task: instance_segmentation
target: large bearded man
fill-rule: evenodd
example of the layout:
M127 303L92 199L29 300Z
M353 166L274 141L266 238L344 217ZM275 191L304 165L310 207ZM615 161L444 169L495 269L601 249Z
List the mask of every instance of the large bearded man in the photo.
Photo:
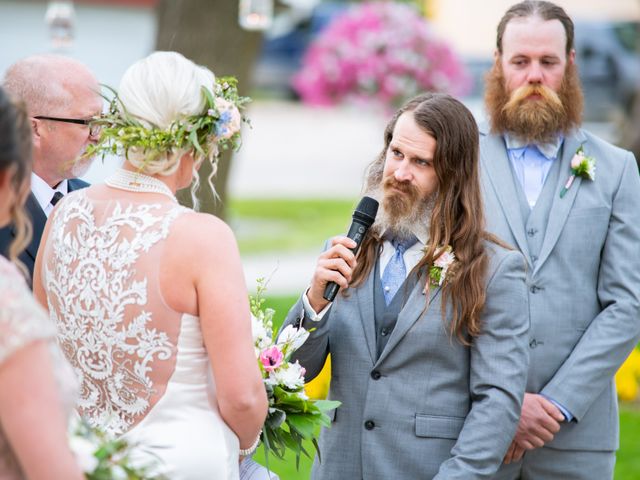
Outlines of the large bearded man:
M618 439L618 413L613 375L639 339L640 298L637 287L640 283L640 262L636 251L640 240L640 179L633 155L609 144L580 128L583 100L575 63L573 23L561 7L545 1L525 1L510 8L499 22L494 66L487 79L486 104L491 123L481 128L481 163L484 198L489 230L517 248L527 257L531 331L529 344L531 360L521 418L497 479L612 479ZM595 163L595 168L580 169L580 162Z
M343 403L334 414L331 428L320 433L322 460L314 465L312 476L315 480L415 478L460 479L487 478L497 470L515 432L527 369L527 305L523 256L505 248L485 233L478 167L478 130L472 115L460 102L446 95L426 94L411 100L395 114L385 130L383 151L370 167L364 191L380 200L382 209L357 255L353 255L354 242L346 237L333 237L318 260L310 286L289 313L284 325L301 325L312 332L295 356L307 370L307 380L318 375L329 352L332 356L332 375L329 396ZM337 283L342 290L331 304L322 296L328 281Z

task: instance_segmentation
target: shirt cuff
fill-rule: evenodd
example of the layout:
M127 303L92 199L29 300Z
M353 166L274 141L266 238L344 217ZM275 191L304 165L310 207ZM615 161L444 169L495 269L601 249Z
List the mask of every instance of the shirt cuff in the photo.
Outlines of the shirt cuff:
M542 396L556 406L561 412L564 416L566 422L571 422L574 418L573 416L564 406L553 399L547 396L548 395L541 394Z
M311 306L307 295L308 289L305 293L302 298L304 311L305 313L305 317L312 321L317 322L321 321L333 303L331 301L324 309L317 313L315 311ZM302 327L302 320L300 325Z

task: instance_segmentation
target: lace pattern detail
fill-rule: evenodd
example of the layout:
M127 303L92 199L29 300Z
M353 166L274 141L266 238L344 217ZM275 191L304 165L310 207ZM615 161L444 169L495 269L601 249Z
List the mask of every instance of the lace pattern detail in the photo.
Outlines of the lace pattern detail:
M51 315L58 325L58 338L64 352L80 378L81 388L78 406L89 422L116 434L125 432L151 409L151 397L157 392L150 374L160 363L170 361L175 354L175 345L166 333L154 325L152 312L148 308L148 280L137 272L136 261L156 244L167 237L171 223L186 208L159 204L122 204L116 201L100 225L96 223L93 204L82 191L69 196L57 212L51 230L51 251L45 260L44 273Z

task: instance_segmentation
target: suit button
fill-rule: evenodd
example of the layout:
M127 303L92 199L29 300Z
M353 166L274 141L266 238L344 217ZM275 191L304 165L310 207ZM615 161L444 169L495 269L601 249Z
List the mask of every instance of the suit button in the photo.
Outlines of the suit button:
M371 378L375 380L379 380L381 377L382 376L380 372L376 370L375 370L371 372Z
M389 329L385 327L386 328L382 328L380 333L381 333L382 336L387 336L389 333Z
M538 345L536 340L534 339L530 341L529 345L531 349L535 349Z
M532 294L536 294L540 289L541 288L535 285L533 285L530 287L530 291Z
M366 422L365 420L364 426L366 430L373 430L375 426L375 424L373 421L369 420L367 420Z
M538 259L538 257L534 255L532 255L531 258L533 263L535 263Z
M533 228L531 228L527 230L527 235L531 237L535 236L536 232L537 234L537 229Z

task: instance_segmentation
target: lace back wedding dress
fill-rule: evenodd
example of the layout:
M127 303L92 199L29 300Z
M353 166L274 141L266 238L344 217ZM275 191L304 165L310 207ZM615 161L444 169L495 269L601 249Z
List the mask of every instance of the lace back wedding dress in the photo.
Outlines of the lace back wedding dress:
M66 356L80 379L79 412L92 424L138 444L139 463L157 463L166 477L175 480L233 479L238 477L238 439L221 418L215 400L215 387L210 375L209 361L198 317L172 310L163 299L159 283L165 247L175 219L188 210L172 200L157 200L159 196L145 193L118 191L118 200L111 199L112 189L101 187L71 193L63 200L54 215L43 259L43 283L47 291L50 314L58 325L59 341Z

